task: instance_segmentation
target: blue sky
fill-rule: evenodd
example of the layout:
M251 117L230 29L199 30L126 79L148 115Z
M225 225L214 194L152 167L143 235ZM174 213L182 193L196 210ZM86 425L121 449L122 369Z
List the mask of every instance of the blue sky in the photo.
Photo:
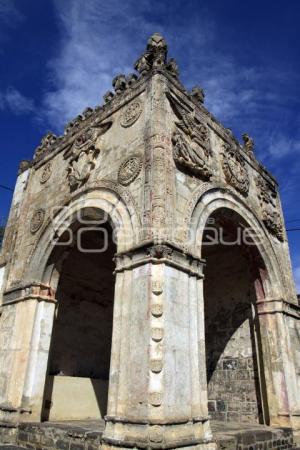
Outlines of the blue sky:
M161 32L168 40L170 56L175 57L179 65L182 80L188 89L197 84L206 90L206 105L226 127L231 128L238 138L246 131L255 139L257 157L275 176L279 182L287 228L300 228L300 196L299 192L300 152L300 41L299 36L300 0L173 0L169 1L147 0L0 0L0 54L1 62L0 95L1 147L0 184L14 186L18 163L22 159L30 159L42 136L49 130L62 134L64 124L87 107L102 103L102 95L109 89L114 74L132 72L132 65L144 49L148 37L155 31ZM288 232L295 277L300 292L300 232ZM0 217L7 216L11 198L10 192L0 189Z

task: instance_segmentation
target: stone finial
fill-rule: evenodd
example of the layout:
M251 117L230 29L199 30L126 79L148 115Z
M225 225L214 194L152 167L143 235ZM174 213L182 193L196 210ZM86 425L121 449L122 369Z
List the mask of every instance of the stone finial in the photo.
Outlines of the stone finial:
M204 104L205 94L203 89L199 87L193 87L191 91L191 96L192 96L194 100L202 104L203 102Z
M35 154L36 157L39 156L56 142L58 138L56 135L51 132L49 132L42 138L41 143L37 148Z
M31 161L27 160L22 160L19 165L18 174L19 175L31 167Z
M111 91L107 91L103 96L104 102L107 103L111 101L113 99L114 95Z
M127 86L127 82L126 77L124 74L118 74L113 80L112 84L115 91L117 95L121 93L125 90Z
M177 77L179 76L179 71L177 63L175 59L173 58L172 57L166 65L166 68L169 73L176 78Z
M146 73L152 68L162 67L166 65L167 59L167 45L165 39L159 33L155 33L148 39L146 51L137 61L135 65L135 69L142 75Z
M246 133L245 132L242 136L243 140L244 143L243 148L248 155L253 156L254 152L254 140Z

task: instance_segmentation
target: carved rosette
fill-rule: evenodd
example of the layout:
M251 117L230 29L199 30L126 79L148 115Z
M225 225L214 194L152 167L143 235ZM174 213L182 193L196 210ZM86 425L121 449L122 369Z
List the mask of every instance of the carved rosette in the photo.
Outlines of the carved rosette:
M142 161L141 156L137 155L133 155L126 159L121 165L118 172L118 182L124 186L126 186L133 182L138 176L140 174L142 166Z
M45 210L41 208L35 211L31 219L30 226L30 232L33 234L35 234L42 226L44 222L45 216Z
M225 144L224 148L222 165L224 174L227 182L244 195L248 194L250 182L248 173L246 167L245 161L238 151L238 150Z
M142 105L140 101L133 101L125 110L121 117L121 126L126 128L131 126L132 125L137 121L141 114L142 110Z
M282 220L280 215L277 210L277 193L273 187L265 180L260 177L256 179L256 184L258 191L258 196L260 203L262 220L269 231L279 239L277 240L284 241L284 234Z

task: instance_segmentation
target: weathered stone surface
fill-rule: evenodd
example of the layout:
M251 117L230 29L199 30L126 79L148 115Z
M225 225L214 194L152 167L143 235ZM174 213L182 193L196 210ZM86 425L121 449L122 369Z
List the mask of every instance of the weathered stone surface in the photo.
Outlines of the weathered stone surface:
M11 427L0 429L7 442L16 443L17 423L19 444L34 449L86 450L124 448L172 448L212 450L217 447L246 449L289 448L291 434L268 437L254 433L235 438L214 439L209 415L226 423L253 424L258 422L291 429L295 442L300 439L300 349L299 306L293 281L277 183L255 158L253 140L245 133L242 144L205 109L203 89L195 88L189 94L179 81L176 60L168 58L166 40L156 32L149 40L145 51L134 66L139 74L117 75L113 81L114 92L105 93L103 105L86 109L66 126L64 136L46 135L30 163L23 165L17 181L0 260L0 419ZM49 418L93 420L105 416L105 427L99 435L87 428L41 427L40 422ZM84 380L83 397L75 389Z

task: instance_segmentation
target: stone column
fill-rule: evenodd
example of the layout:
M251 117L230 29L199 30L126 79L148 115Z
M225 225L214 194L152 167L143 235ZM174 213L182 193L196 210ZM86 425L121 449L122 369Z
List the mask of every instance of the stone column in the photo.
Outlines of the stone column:
M300 400L297 385L297 376L295 368L295 353L296 349L292 349L289 335L286 323L286 318L291 316L295 320L299 320L298 306L287 302L282 299L268 299L258 301L257 306L262 344L264 370L266 382L268 406L270 418L270 424L274 426L288 427L292 427L298 436L300 426L299 422Z
M117 280L116 284L112 352L109 393L108 412L103 439L106 447L122 447L173 448L187 446L191 448L215 448L211 434L207 406L202 279L203 262L170 245L152 245L140 247L126 254L118 254L116 258Z
M5 292L2 308L2 325L5 329L7 336L1 347L1 360L0 365L5 368L6 379L4 377L1 392L0 416L2 421L10 422L27 421L40 421L42 408L46 373L55 306L56 302L52 290L47 286L35 284ZM1 332L2 337L6 334Z

